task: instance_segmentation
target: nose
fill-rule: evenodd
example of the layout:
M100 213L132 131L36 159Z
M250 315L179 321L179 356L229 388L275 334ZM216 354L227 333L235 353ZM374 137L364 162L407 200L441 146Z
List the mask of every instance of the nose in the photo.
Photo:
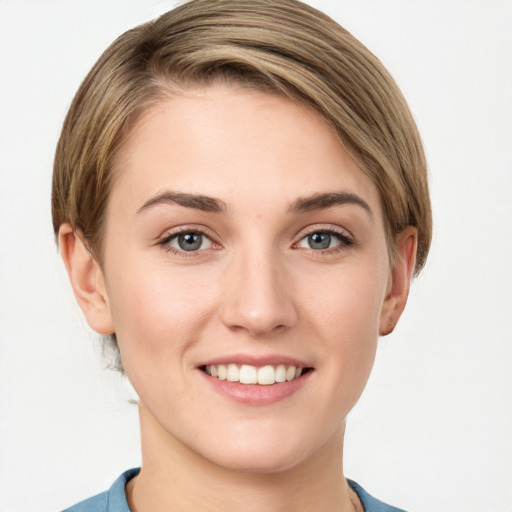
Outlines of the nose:
M220 310L220 315L223 322L229 329L244 331L253 336L267 335L294 326L298 318L297 311L293 298L293 286L277 256L270 250L265 253L261 251L250 254L241 254L232 260L226 273L223 285L225 292Z

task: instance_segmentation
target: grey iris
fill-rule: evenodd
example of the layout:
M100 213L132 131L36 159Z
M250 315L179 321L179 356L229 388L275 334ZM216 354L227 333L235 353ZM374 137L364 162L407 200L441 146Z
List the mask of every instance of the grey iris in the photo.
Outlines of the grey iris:
M178 244L181 249L185 251L192 251L196 250L200 248L202 243L202 235L197 233L188 233L184 234L180 234L178 237Z
M314 233L308 236L308 242L309 246L313 249L326 249L330 247L331 241L331 235L328 233Z

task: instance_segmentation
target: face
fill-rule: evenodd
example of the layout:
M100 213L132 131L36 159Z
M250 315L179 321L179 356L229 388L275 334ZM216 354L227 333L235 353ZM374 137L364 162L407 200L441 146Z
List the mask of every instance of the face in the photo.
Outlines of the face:
M231 86L217 85L173 97L151 109L137 125L115 164L117 175L108 206L104 246L104 282L112 324L118 339L125 371L141 399L142 434L226 468L253 471L276 471L297 466L340 439L346 416L362 392L373 363L379 329L391 277L380 202L376 187L344 150L332 129L318 114L278 96Z

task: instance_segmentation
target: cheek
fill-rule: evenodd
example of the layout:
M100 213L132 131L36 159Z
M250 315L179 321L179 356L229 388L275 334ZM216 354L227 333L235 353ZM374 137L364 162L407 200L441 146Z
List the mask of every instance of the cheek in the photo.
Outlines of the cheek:
M195 277L186 272L177 272L167 265L143 264L139 261L137 265L128 264L119 266L111 272L111 282L116 285L108 290L116 334L124 358L137 354L137 357L163 357L167 351L171 355L184 349L184 345L191 343L197 338L212 307L213 300L211 289L202 283L209 282L207 276L202 276L196 272ZM124 271L128 267L130 272Z
M379 320L385 294L386 280L383 272L379 271L377 266L363 266L359 268L352 266L335 271L328 275L313 277L312 282L316 284L305 301L304 307L309 309L310 313L315 317L322 320L321 324L325 327L326 332L353 334L354 336L357 332L378 335ZM358 339L359 335L353 338Z
M378 339L380 314L382 307L386 285L385 272L374 270L380 267L367 265L361 268L352 266L339 271L336 276L319 283L317 289L323 291L309 297L309 318L315 335L320 337L325 348L325 363L330 369L329 373L333 379L332 383L340 400L351 402L345 404L347 409L353 405L363 390L373 365Z

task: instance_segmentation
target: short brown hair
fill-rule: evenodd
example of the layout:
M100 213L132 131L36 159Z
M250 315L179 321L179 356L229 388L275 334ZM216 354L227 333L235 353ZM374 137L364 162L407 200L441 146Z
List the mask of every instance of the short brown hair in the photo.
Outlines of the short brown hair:
M124 33L104 52L80 86L65 120L55 156L52 190L52 214L55 233L65 221L82 232L86 242L98 261L102 261L102 239L106 208L113 179L113 162L126 137L142 113L178 88L224 80L281 94L310 106L322 114L338 133L340 141L378 188L383 206L388 245L392 250L396 235L408 225L418 228L418 249L416 273L424 266L430 244L432 223L425 158L420 137L409 109L396 84L379 60L352 35L323 13L296 0L192 0L153 20Z

